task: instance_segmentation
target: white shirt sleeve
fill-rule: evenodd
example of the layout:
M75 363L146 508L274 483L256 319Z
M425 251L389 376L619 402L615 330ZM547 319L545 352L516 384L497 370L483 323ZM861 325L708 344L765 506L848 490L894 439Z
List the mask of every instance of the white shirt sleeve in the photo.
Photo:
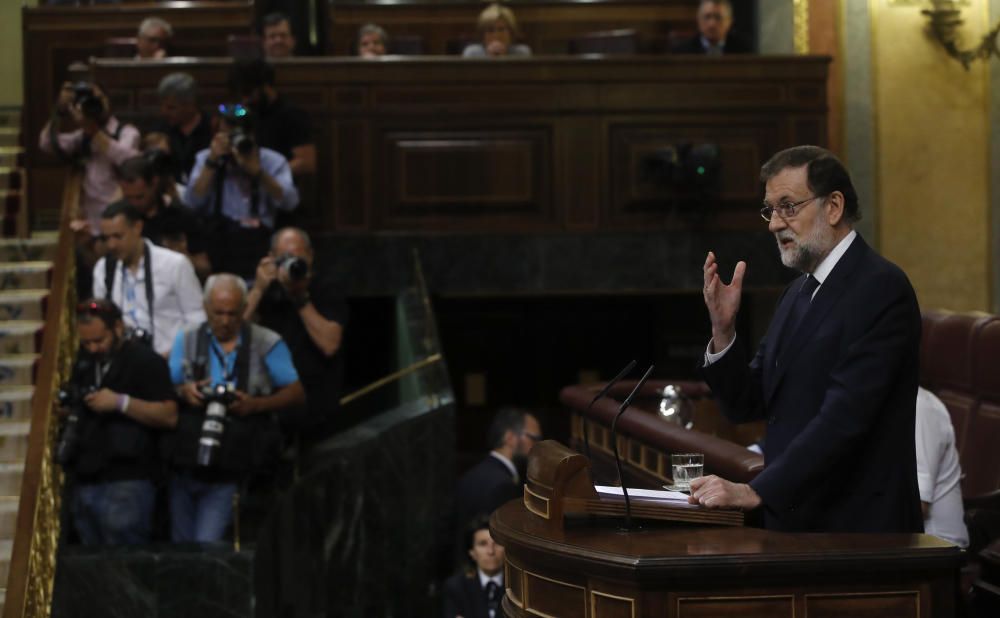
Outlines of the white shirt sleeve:
M940 431L935 422L936 416L932 407L936 402L929 398L924 390L920 389L918 393L916 408L915 439L917 472L919 491L921 501L931 503L935 500L934 491L944 448L944 433Z
M202 288L190 260L182 255L183 259L178 260L175 283L180 306L180 310L183 317L184 327L195 326L205 321L206 317L204 312Z
M707 367L712 364L713 364L723 357L731 348L736 339L735 335L733 339L722 351L715 353L711 352L712 341L710 341L706 348L704 363L703 367Z

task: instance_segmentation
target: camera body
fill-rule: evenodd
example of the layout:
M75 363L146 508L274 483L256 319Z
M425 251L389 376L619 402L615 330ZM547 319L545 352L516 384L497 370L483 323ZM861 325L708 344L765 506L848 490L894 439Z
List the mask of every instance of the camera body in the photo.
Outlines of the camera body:
M96 95L93 87L89 82L77 82L73 85L74 97L74 104L79 106L84 116L92 120L99 120L103 117L105 112L104 103L102 99Z
M309 270L309 265L303 258L289 254L285 254L275 258L275 264L278 269L286 271L290 280L295 281L302 281L308 276Z
M230 132L230 143L241 155L246 156L250 155L256 147L255 139L253 135L245 130L241 128Z
M75 461L79 453L82 433L82 419L88 412L85 402L85 397L98 389L94 384L83 385L72 383L62 385L56 396L60 406L69 409L69 413L64 422L59 440L56 447L55 457L58 464L66 466Z
M143 328L136 327L127 330L124 338L128 341L134 341L142 344L151 349L153 348L153 333Z
M225 418L228 412L228 407L236 400L235 389L233 384L223 384L207 385L201 388L201 392L206 401L205 417L203 421L198 445L197 462L199 466L211 466L216 462L225 431Z

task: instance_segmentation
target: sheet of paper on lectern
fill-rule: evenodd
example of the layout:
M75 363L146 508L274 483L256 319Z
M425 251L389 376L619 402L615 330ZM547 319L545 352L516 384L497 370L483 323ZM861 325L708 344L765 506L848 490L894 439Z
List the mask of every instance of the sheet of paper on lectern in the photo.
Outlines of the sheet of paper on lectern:
M662 500L668 502L674 502L681 501L686 503L688 498L688 494L674 491L629 488L628 493L630 497L639 497L647 499ZM604 494L622 496L623 492L621 487L609 486L595 486L596 491L600 494Z

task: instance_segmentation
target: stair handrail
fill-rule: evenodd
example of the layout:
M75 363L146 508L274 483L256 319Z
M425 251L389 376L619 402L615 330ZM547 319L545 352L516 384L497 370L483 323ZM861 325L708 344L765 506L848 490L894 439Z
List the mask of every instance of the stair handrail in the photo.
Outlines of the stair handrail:
M75 326L75 239L69 224L77 214L82 178L80 172L69 172L64 189L60 214L58 242L45 316L42 344L31 407L31 421L3 614L3 618L41 618L50 616L60 529L60 510L63 476L52 455L58 428L55 412L56 394L61 383L68 378L76 349Z

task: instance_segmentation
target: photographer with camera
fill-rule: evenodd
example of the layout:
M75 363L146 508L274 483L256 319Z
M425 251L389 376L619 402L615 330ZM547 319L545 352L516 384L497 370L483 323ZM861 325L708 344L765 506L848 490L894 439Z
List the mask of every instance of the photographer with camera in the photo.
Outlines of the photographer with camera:
M133 125L122 123L111 114L108 98L98 85L85 82L67 82L63 84L57 101L52 111L52 117L42 130L39 139L39 147L46 152L55 154L68 163L82 167L84 174L81 193L80 212L81 219L73 222L73 230L81 233L88 232L87 240L99 234L99 220L102 209L117 197L118 188L113 168L127 159L139 154L140 133Z
M57 461L73 476L74 488L69 505L75 528L83 544L140 544L150 541L155 492L154 484L160 469L156 453L158 430L174 428L178 412L167 363L144 344L126 339L120 309L108 300L92 299L78 305L76 314L80 348L70 383L63 388L60 399L68 415L57 449Z
M165 357L169 354L177 333L186 327L199 325L204 319L201 300L201 287L190 260L180 253L155 245L143 236L145 219L138 209L126 202L117 202L105 208L101 220L101 238L107 246L107 254L98 261L93 270L93 296L113 301L121 307L126 327L144 331L148 336L155 351Z
M260 255L266 251L278 210L291 211L297 207L299 200L288 163L281 154L257 144L252 130L253 120L249 110L241 105L224 105L220 107L221 128L213 137L210 148L198 153L183 200L192 208L208 218L215 241L209 247L209 258L216 271L233 272L245 278L252 277Z
M206 323L177 335L170 358L171 376L182 404L177 430L166 438L164 451L172 470L170 484L171 536L175 542L210 542L220 540L233 515L233 501L239 484L253 473L273 468L280 450L280 434L275 417L304 404L305 394L287 347L278 334L268 329L243 321L247 292L246 283L239 277L226 273L210 276L205 287Z
M343 377L343 355L340 348L349 313L347 305L337 291L338 287L330 278L314 271L314 253L308 233L298 228L288 227L278 231L272 238L270 252L258 265L253 287L249 293L245 317L251 320L255 313L260 324L279 333L288 345L307 395L308 406L304 414L294 419L290 415L283 418L286 429L298 434L304 442L313 442L323 438L339 425L338 411Z

